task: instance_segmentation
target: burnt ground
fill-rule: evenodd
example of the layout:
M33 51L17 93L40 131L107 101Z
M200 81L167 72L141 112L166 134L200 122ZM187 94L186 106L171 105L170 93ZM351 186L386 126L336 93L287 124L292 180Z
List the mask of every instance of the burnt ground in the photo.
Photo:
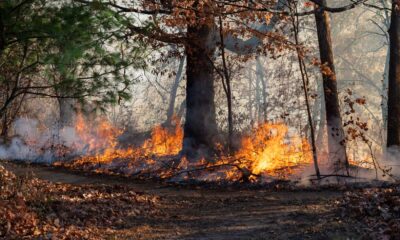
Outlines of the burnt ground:
M273 191L269 189L248 190L236 189L214 189L173 187L157 183L144 182L140 183L118 177L85 175L42 166L14 164L8 163L4 166L19 176L26 175L33 175L41 179L53 182L77 185L93 186L104 185L108 186L121 185L128 186L137 192L155 196L159 199L155 207L159 210L158 214L126 218L107 239L360 239L364 235L362 231L363 227L357 223L342 217L335 203L336 199L341 199L343 192L339 190L307 190L285 191Z

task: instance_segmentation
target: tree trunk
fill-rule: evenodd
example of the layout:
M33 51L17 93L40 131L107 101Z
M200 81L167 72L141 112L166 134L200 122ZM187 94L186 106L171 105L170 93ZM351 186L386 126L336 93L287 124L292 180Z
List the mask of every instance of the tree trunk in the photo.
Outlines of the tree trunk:
M335 171L341 171L344 166L348 174L349 166L346 151L345 137L343 128L338 96L336 75L335 70L332 46L331 35L330 17L327 12L320 8L317 8L315 14L316 24L317 28L319 47L320 52L321 64L325 102L326 115L328 134L329 159L336 165ZM326 5L326 1L323 0L321 4Z
M255 96L256 110L255 115L256 113L256 118L257 124L262 122L262 118L261 97L261 86L260 88L261 82L259 81L261 81L257 72L258 69L256 67L256 76L255 93L256 93Z
M186 70L187 77L186 96L186 119L184 127L183 154L187 156L192 161L199 160L196 158L210 156L217 136L217 127L215 114L214 95L214 68L211 57L212 58L216 49L215 37L215 27L213 23L213 19L201 23L195 24L188 27L187 33L189 40L186 46L187 65Z
M232 100L231 81L231 77L229 72L228 65L226 59L225 48L225 44L223 30L223 23L222 18L223 17L219 16L219 25L220 33L219 31L220 41L221 55L223 67L223 74L221 75L225 92L226 94L227 99L228 115L228 147L229 153L233 153L233 119Z
M388 115L387 138L387 147L396 146L400 146L400 20L400 0L392 0L392 7L391 24L389 29L390 43L390 54L389 77L388 102Z
M390 47L387 52L387 56L386 58L384 72L383 76L382 89L381 103L382 119L383 129L387 129L388 106L388 95L387 97L388 91L389 74L390 56Z
M76 109L77 101L76 99L68 98L58 98L59 108L59 125L60 129L64 128L65 127L69 127L74 126L76 119Z
M4 50L6 45L5 32L4 33L5 29L3 17L3 9L0 8L0 55L2 54Z
M319 144L321 145L317 148L323 148L323 143L324 139L326 115L325 106L325 100L321 97L318 104L316 102L315 105L314 112L313 116L314 122L317 122L317 113L319 113L319 117L318 130L316 141L318 145ZM319 82L317 89L318 89L317 92L321 96L323 96L323 92L321 84Z
M250 123L250 127L253 127L254 125L254 120L255 118L253 116L253 102L254 104L253 97L253 84L252 71L249 67L248 74L248 95L248 111Z
M167 116L166 125L168 126L170 125L175 112L175 105L177 92L182 75L185 59L183 58L181 59L180 60L178 70L176 74L175 80L172 86L170 94L168 110L167 111Z
M185 112L186 108L186 99L182 101L176 113L176 116L179 118L177 119L182 119L183 116Z
M267 90L264 68L261 62L260 57L257 57L256 60L256 67L257 77L259 80L261 84L261 94L262 98L261 109L260 107L262 114L263 118L263 122L266 122L267 120Z
M2 126L1 132L0 135L0 140L3 139L3 140L7 139L8 135L9 126L8 121L7 111L5 111L5 112L2 117L3 117L1 126Z

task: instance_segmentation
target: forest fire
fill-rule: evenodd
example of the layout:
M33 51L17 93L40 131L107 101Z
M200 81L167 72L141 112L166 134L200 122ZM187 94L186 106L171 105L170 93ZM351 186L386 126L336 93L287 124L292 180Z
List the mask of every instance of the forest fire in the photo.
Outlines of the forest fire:
M173 132L165 128L160 125L155 127L152 131L151 138L146 140L140 147L135 147L119 148L118 143L118 138L122 133L123 131L113 126L108 120L104 119L99 120L95 125L97 125L94 129L88 125L83 116L79 113L74 128L79 137L80 141L79 144L75 144L73 151L83 152L83 155L69 163L64 163L60 161L54 164L59 165L78 166L84 164L86 165L91 163L96 164L102 163L105 164L110 163L115 160L128 159L133 161L143 157L147 158L154 155L159 157L178 154L182 144L183 132L179 121L175 117L173 121L175 125ZM148 163L152 162L150 159Z
M202 0L2 0L0 4L0 239L327 239L400 239L400 69L400 1L356 0L331 1L247 0L240 1ZM357 193L358 188L371 190Z
M176 169L165 169L159 173L159 178L168 178L172 176L180 175L179 171L196 171L197 167L205 171L198 175L204 180L211 181L236 181L243 180L244 174L250 180L257 181L256 177L262 176L280 178L287 178L296 173L296 169L301 169L301 166L308 165L313 161L308 141L297 136L289 138L288 127L282 123L264 123L257 127L241 140L241 147L232 155L220 155L215 162L208 162L203 159L197 163L189 163L184 156ZM128 164L129 172L135 172L135 168L139 166L150 172L159 168L160 158L176 157L180 154L183 138L183 130L179 120L174 118L170 128L159 125L153 128L150 138L144 141L142 145L137 147L118 148L118 137L123 131L112 126L110 122L104 119L99 120L96 127L92 131L80 114L76 122L75 129L80 138L83 145L77 146L81 149L86 149L83 155L70 162L59 161L53 164L76 168L83 166L92 166L96 172L96 164L109 165L116 161L121 161Z

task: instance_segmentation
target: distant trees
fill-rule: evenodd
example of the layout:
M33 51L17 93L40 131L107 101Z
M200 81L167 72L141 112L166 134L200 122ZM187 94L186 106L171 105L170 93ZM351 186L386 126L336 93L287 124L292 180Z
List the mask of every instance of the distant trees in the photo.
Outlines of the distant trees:
M173 118L176 113L175 110L175 106L178 89L183 76L185 62L185 58L184 57L180 59L179 60L178 69L177 69L175 77L172 85L170 90L168 107L167 111L167 115L166 124L169 125L172 123Z

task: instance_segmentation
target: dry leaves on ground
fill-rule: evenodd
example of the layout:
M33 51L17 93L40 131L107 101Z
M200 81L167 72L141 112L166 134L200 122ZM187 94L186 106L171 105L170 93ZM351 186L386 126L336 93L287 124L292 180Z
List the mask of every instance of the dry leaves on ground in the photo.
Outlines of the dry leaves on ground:
M384 188L371 188L353 192L346 192L343 200L339 203L342 210L342 214L362 222L367 225L366 232L366 239L400 239L400 186L396 187Z
M112 235L114 231L125 228L124 224L128 218L143 217L152 214L158 214L157 208L158 198L149 195L138 193L125 186L96 186L88 185L78 186L66 184L58 184L33 178L25 178L17 177L0 166L0 238L13 239L103 239L108 235Z

